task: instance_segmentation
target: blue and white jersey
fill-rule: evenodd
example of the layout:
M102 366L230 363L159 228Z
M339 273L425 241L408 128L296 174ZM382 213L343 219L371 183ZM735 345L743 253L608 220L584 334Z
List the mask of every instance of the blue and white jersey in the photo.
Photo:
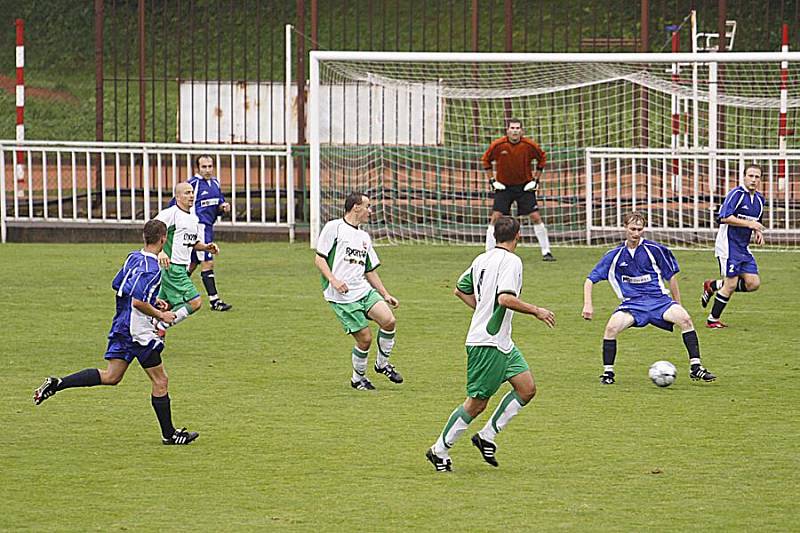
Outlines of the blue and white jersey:
M202 176L195 175L187 181L193 188L195 200L190 212L198 217L200 224L209 226L213 225L218 217L222 214L220 207L225 201L218 178L214 177L206 181ZM168 202L168 207L176 206L176 201L174 197Z
M121 337L127 340L135 342L141 345L147 345L153 341L162 342L158 336L150 317L139 311L133 307L133 298L155 305L161 282L161 274L156 255L141 250L129 253L121 270L117 273L112 282L112 287L116 292L116 311L108 337Z
M728 192L719 210L718 221L731 216L741 219L762 222L765 200L761 193L757 192L751 195L744 186L739 186ZM749 228L736 226L720 223L715 244L715 255L718 257L735 259L750 256L749 244L753 231Z
M619 246L607 252L587 277L594 283L607 279L618 297L624 302L636 298L649 297L660 298L671 293L668 287L669 280L680 270L678 264L671 251L666 247L658 243L643 238L634 250L629 249L624 242Z
M220 205L225 203L225 199L218 178L214 177L208 180L196 175L188 181L194 191L194 195L195 199L192 211L198 218L200 223L206 225L213 225L216 221L217 217L221 214Z

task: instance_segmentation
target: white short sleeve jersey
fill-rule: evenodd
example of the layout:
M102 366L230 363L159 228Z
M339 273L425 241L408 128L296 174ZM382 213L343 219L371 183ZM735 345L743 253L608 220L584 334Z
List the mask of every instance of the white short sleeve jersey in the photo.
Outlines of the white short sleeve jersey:
M462 293L475 295L476 304L466 341L466 346L492 346L507 354L515 347L511 337L513 312L498 303L499 295L506 293L519 297L522 289L522 261L517 255L502 248L495 248L478 256L458 280L457 287Z
M171 263L179 265L189 265L191 261L191 253L193 248L199 241L199 221L195 215L180 209L176 204L159 212L155 218L165 223L167 227L167 239L163 250L170 258Z
M364 297L372 288L365 277L365 273L374 270L379 266L380 262L367 232L349 224L342 218L329 221L323 228L319 236L316 250L317 254L325 259L334 276L347 284L349 290L346 294L342 294L335 290L323 275L322 280L322 286L325 299L330 302L339 303L352 303Z

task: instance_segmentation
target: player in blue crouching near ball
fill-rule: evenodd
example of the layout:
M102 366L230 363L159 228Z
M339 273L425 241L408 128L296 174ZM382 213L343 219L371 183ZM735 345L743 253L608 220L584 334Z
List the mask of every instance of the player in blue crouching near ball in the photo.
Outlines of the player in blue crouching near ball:
M187 445L198 437L198 433L175 428L172 422L167 375L161 358L164 342L157 332L151 318L170 323L176 319L176 314L166 309L167 303L157 298L162 277L157 257L167 239L167 226L159 220L150 220L145 224L143 233L144 249L128 254L123 266L113 279L112 286L116 293L116 311L108 337L108 347L104 357L108 363L106 369L88 368L61 378L49 377L34 392L34 402L37 406L63 389L78 387L92 387L102 385L117 385L122 379L132 361L136 358L152 382L152 392L151 403L160 425L163 445Z
M584 284L584 303L582 315L585 320L593 319L592 289L595 283L607 279L621 302L607 323L604 334L602 353L604 370L599 380L603 384L615 384L614 364L617 350L616 337L630 327L642 327L651 324L671 332L674 324L680 327L688 355L691 369L689 375L692 380L714 381L717 377L702 366L698 338L691 317L681 304L677 276L679 266L671 251L664 245L642 238L647 219L641 213L634 211L625 215L623 220L626 238L624 242L606 253L590 273Z

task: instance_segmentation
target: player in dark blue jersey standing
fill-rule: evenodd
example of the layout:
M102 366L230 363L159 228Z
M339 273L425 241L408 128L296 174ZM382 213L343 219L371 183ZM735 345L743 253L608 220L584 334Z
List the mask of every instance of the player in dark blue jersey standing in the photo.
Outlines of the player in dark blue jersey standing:
M718 261L722 279L705 280L701 300L702 307L707 306L715 292L714 302L706 323L708 328L714 329L728 327L719 319L734 292L754 292L760 287L760 279L756 262L749 248L751 240L760 246L764 241L763 232L765 228L762 224L765 202L764 196L758 192L762 173L761 169L758 165L752 164L746 167L742 185L729 191L719 211L718 217L719 227L715 244L715 255Z
M642 238L646 221L642 214L634 211L626 214L623 220L626 237L625 241L605 254L588 276L584 284L584 303L582 315L585 320L593 319L592 291L594 283L607 279L621 302L607 323L604 334L602 353L604 370L600 378L602 384L615 384L614 364L617 350L616 337L628 327L643 327L650 324L671 332L674 324L680 327L684 344L688 353L691 379L711 382L717 377L702 366L698 338L691 317L681 304L677 276L679 266L671 251L661 244Z
M121 381L130 363L136 358L152 382L151 403L160 425L163 444L172 445L189 444L198 437L198 433L175 428L172 422L167 376L161 357L164 344L152 323L151 317L170 323L175 319L176 315L166 309L167 304L157 298L161 280L157 256L166 241L167 227L162 221L152 220L146 223L143 230L144 248L128 255L123 266L112 281L112 287L116 292L116 310L108 337L108 346L104 357L109 362L105 369L89 368L61 378L48 377L34 393L34 402L37 406L61 390L76 387L89 387L101 385L116 385Z
M199 155L195 161L197 172L188 182L194 190L194 203L193 212L199 218L201 242L206 243L214 242L213 234L214 224L219 217L230 212L230 204L225 201L218 178L214 176L214 159L209 155ZM212 311L228 311L233 307L225 302L218 295L215 279L213 254L206 252L192 252L192 261L188 270L190 274L196 269L197 265L201 264L201 276L203 284L209 297L210 306Z

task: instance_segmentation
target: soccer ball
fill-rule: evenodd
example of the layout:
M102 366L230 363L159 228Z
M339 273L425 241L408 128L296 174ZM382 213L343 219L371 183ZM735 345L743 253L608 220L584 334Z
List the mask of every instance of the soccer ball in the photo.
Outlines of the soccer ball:
M657 387L668 387L675 381L677 374L676 367L668 361L657 361L650 366L648 374L650 378Z

